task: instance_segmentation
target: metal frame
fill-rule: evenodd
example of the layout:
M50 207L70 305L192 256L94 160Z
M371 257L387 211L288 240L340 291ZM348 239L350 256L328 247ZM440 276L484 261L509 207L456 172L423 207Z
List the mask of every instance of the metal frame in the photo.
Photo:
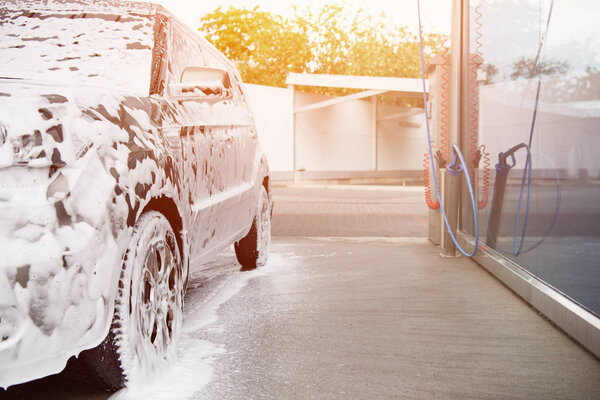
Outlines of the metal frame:
M520 297L530 304L556 325L595 355L600 358L600 319L594 314L587 310L553 287L547 284L510 260L484 245L479 243L480 251L472 258ZM461 232L460 237L461 244L472 250L474 244L474 237Z
M361 92L331 99L311 104L298 108L294 109L294 114L302 113L308 111L314 110L336 105L338 104L363 98L376 96L388 92L385 90L369 90Z
M398 92L405 97L411 97L420 98L422 95L422 84L421 79L413 78L382 77L366 76L342 75L314 74L307 74L291 73L287 76L286 85L344 88L369 90L373 89Z

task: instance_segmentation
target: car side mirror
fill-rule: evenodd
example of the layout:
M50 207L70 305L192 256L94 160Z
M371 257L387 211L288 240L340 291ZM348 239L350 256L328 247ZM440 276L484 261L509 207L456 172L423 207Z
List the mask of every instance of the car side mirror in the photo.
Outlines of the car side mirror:
M230 75L226 71L218 68L195 66L189 66L184 69L181 76L180 83L169 85L169 94L172 99L178 101L183 101L196 100L210 102L218 102L230 99L232 96Z

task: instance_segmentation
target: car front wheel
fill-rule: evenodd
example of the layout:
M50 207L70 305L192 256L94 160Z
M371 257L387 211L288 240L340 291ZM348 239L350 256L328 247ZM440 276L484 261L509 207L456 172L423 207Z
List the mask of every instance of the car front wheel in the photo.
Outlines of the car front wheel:
M182 263L176 239L168 220L159 212L151 211L143 214L135 224L129 246L125 255L115 302L115 311L110 331L106 339L97 347L82 353L82 360L103 385L110 389L118 389L124 387L126 382L134 380L139 376L149 377L158 373L172 360L176 358L176 343L183 317L183 304L184 282Z
M247 235L234 245L236 256L238 261L242 266L242 270L250 270L265 264L267 259L271 237L271 204L268 193L264 186L261 186L260 194L255 216L250 230Z

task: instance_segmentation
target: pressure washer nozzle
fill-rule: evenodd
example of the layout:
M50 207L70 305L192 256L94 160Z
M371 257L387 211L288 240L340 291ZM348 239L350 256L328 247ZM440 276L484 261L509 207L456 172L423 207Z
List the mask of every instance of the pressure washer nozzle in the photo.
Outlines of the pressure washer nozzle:
M519 144L514 146L505 152L500 152L498 158L498 163L495 167L498 174L507 175L512 168L516 165L515 153L520 149L528 146L524 143ZM511 163L509 164L507 160L510 156Z
M440 150L437 150L434 156L438 164L439 168L443 168L445 167L447 163L444 156Z
M478 168L479 166L480 161L482 157L482 153L481 149L477 149L475 153L473 155L473 168Z
M447 166L448 174L452 176L456 176L461 175L463 171L463 167L459 161L456 151L455 149L453 152L453 156L451 164Z

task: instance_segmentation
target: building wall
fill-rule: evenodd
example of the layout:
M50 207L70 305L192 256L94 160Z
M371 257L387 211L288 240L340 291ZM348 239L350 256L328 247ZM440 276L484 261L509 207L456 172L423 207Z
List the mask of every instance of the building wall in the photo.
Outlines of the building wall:
M266 154L268 158L271 171L292 171L293 167L291 121L291 92L285 89L266 86L249 84L244 84L246 95L252 109L256 125L261 147Z
M372 134L373 114L373 105L370 98L351 101L324 108L296 114L296 168L308 171L374 171L374 139ZM261 145L268 157L272 171L293 171L291 90L286 89L246 84L247 96L254 113ZM426 137L422 126L418 128L401 124L398 120L378 122L377 157L377 171L414 171L422 168L422 156L426 149ZM332 98L327 96L295 91L296 108ZM405 108L378 104L377 111L379 117L397 113L405 110ZM421 124L424 117L420 114L402 120L414 124Z
M373 165L372 152L371 116L372 112L370 100L358 100L297 114L296 119L297 154L297 168L313 171L352 171L371 170ZM296 92L296 107L302 106L329 99L330 97L321 95Z
M427 141L424 120L424 112L406 118L392 120L382 121L378 123L378 170L422 170L423 156L427 149ZM410 109L400 107L381 104L378 105L378 118L409 110ZM408 124L417 124L421 126L417 127Z

